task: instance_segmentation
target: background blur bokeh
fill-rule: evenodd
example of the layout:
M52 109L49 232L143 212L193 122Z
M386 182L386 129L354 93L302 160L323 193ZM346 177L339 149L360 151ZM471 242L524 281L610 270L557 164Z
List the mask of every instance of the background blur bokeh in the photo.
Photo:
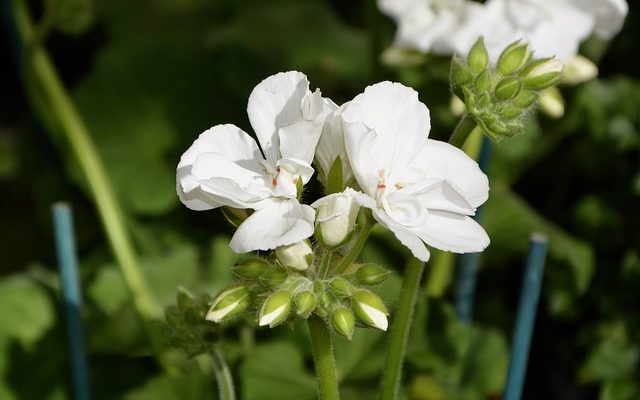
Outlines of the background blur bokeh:
M349 100L368 85L388 78L414 87L431 110L433 138L446 140L458 120L449 111L448 59L431 57L421 65L398 68L383 66L378 55L391 43L395 25L380 14L373 1L149 0L63 0L75 11L54 22L45 43L95 142L122 207L159 313L174 301L177 285L213 295L231 280L229 268L239 258L227 248L231 228L219 212L192 212L181 205L175 193L175 167L181 154L202 131L218 123L233 123L251 133L246 113L246 99L254 86L272 73L293 69L306 73L312 85L339 104ZM539 114L528 121L526 134L494 145L489 173L492 187L483 222L493 242L482 257L473 328L467 331L456 320L452 304L454 270L439 281L444 291L432 288L421 295L407 361L405 395L417 399L499 399L503 384L527 238L531 231L543 231L550 237L550 250L525 389L525 399L571 399L640 400L640 59L636 53L640 32L640 6L629 0L630 11L624 29L607 47L592 41L584 44L583 53L600 62L600 77L578 86L561 88L566 101L566 116L554 120ZM108 245L82 171L64 135L46 126L21 81L19 43L12 32L11 1L3 1L0 73L0 399L69 399L68 358L59 298L50 205L66 199L74 208L85 302L84 318L94 398L99 399L208 399L217 396L207 358L175 358L183 374L167 376L154 363ZM305 329L256 330L241 321L219 333L242 399L313 399L316 393ZM336 351L346 399L359 399L375 395L384 358L384 334L359 329L352 344L339 339ZM377 232L364 256L401 272L407 252L384 232ZM400 279L396 273L380 291L393 305ZM36 18L42 15L42 3L33 0L31 9Z

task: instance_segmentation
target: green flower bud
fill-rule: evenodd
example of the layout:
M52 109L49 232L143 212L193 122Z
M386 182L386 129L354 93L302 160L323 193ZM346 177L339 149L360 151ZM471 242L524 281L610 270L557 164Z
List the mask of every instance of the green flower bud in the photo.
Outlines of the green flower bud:
M177 304L179 309L183 310L190 307L194 304L196 299L194 295L184 287L180 286L177 293Z
M523 108L528 108L536 102L538 98L538 94L534 91L522 90L516 97L514 100L515 104Z
M296 306L296 310L298 314L306 318L312 313L316 306L317 302L316 295L312 291L306 290L295 295L294 301Z
M246 259L245 259L240 262L232 268L232 272L237 276L241 278L251 280L256 279L263 275L265 272L271 268L271 265L263 259L256 257L251 257Z
M518 105L514 104L507 103L498 107L497 111L500 116L501 117L506 120L510 120L518 117L523 114L524 109Z
M337 333L349 339L353 336L355 325L354 316L352 311L345 307L339 305L333 312L331 316L331 322L334 329Z
M491 87L491 75L490 71L487 69L483 71L476 77L476 78L474 82L475 87L478 92L483 92L488 91Z
M370 263L362 265L356 272L356 278L362 283L368 285L376 285L381 283L386 280L390 273L391 272L378 265Z
M588 81L594 78L598 75L598 67L591 61L587 58L581 55L576 55L566 63L563 77L561 82L573 85L587 81Z
M454 55L452 60L451 69L450 76L451 74L452 91L459 97L463 97L463 94L461 90L462 86L466 85L472 82L474 77L470 70L468 66L463 63L458 57Z
M355 312L359 319L368 325L381 330L386 331L388 326L388 322L387 318L388 312L382 301L378 296L371 292L366 290L359 290L352 295L352 303Z
M484 41L483 37L480 37L473 46L468 54L467 63L471 71L475 76L483 71L488 67L489 59L487 51L484 45Z
M330 283L330 287L333 293L341 297L346 297L350 295L352 290L351 289L351 285L346 279L339 277L335 277Z
M275 287L280 285L284 282L287 277L287 273L279 268L272 268L266 272L259 278L262 283L268 286Z
M530 58L531 54L528 48L528 44L520 41L517 41L508 46L500 55L497 65L497 70L504 75L509 75L518 71L526 65Z
M499 82L496 86L494 94L497 99L502 101L511 99L517 96L520 92L522 88L522 81L518 78L505 78Z
M336 247L345 243L349 238L354 229L360 207L352 196L344 193L336 193L323 197L311 205L317 210L316 219L316 238L323 244L328 247Z
M549 116L553 118L559 118L563 116L565 111L564 100L559 90L555 87L550 87L540 92L539 99L539 106L541 110Z
M249 304L249 291L247 286L243 285L236 285L222 291L214 300L210 308L205 317L205 319L216 323L229 318L238 314L245 310Z
M292 299L291 293L287 291L277 291L268 297L266 301L263 304L259 312L259 326L263 326L267 325L272 328L284 321L285 321L288 316L291 309Z
M305 270L313 263L313 250L308 241L305 240L291 245L281 246L275 249L275 253L278 260L283 266L299 270Z
M527 66L522 73L524 80L524 87L528 89L541 90L551 86L558 82L561 79L564 68L564 66L562 62L554 58L548 58L535 61Z

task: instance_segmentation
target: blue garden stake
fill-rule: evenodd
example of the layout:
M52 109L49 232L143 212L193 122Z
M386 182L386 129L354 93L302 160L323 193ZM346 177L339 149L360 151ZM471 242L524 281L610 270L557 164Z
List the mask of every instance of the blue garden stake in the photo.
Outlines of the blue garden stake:
M543 235L534 233L530 238L527 259L522 284L519 307L512 342L511 357L503 400L520 400L522 394L526 372L530 347L534 329L536 312L541 288L548 243L547 238Z
M464 324L471 323L473 313L475 290L477 277L477 273L480 257L480 253L470 253L459 256L456 284L456 296L455 301L456 311L460 321ZM483 172L487 173L491 145L491 141L487 136L483 136L481 148L478 160L478 164ZM483 207L479 207L475 214L474 219L479 222L481 219Z
M81 318L81 293L78 276L78 265L76 253L75 239L73 231L73 220L71 210L67 203L56 203L52 207L58 262L60 270L62 299L67 331L70 359L73 396L76 400L91 400L88 373L85 350L84 333Z

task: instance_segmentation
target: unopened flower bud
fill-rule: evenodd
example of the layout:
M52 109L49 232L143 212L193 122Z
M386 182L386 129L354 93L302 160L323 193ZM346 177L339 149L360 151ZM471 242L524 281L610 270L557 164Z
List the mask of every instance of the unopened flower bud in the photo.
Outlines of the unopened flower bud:
M573 85L593 79L598 75L598 67L591 61L587 58L581 55L576 55L567 62L562 80L565 83Z
M464 102L456 95L452 95L451 98L449 106L451 113L456 116L461 116L465 113L466 109L466 106Z
M527 108L534 104L538 99L538 95L535 91L523 90L515 97L514 102L515 104L523 108Z
M506 103L506 104L500 105L497 109L499 116L506 120L510 120L519 117L524 112L523 108L515 104Z
M482 71L476 78L474 82L475 87L478 92L483 92L488 91L491 87L491 76L490 72L487 68L486 70Z
M451 78L452 89L455 95L462 97L464 96L462 92L462 86L466 85L473 82L474 77L470 70L468 66L461 61L458 57L454 55L452 61L450 74Z
M355 322L353 312L347 308L342 306L340 306L335 309L331 315L331 322L333 327L337 333L349 339L353 336L355 326Z
M261 307L259 314L259 326L263 326L267 325L271 328L286 320L291 309L292 299L291 293L287 291L277 291L268 297Z
M362 283L368 285L376 285L385 281L390 273L390 271L384 268L377 264L370 263L362 265L356 272L356 278Z
M279 268L272 268L266 272L259 278L262 283L268 286L276 287L280 285L284 282L287 277L287 273Z
M271 267L269 263L262 259L257 257L251 257L246 259L245 259L240 262L232 268L232 272L238 277L251 280L256 279L263 275L266 271L270 269Z
M322 244L328 247L336 247L346 242L353 231L360 207L351 195L343 193L336 193L324 197L311 204L317 210L316 221L316 237Z
M522 74L524 81L524 87L530 89L537 90L541 90L551 86L558 82L561 79L564 68L564 64L560 61L554 58L548 58L535 61L525 68Z
M276 256L281 264L286 267L298 270L306 270L311 264L313 260L313 250L308 241L305 240L294 244L285 246L281 246L275 249Z
M295 295L294 300L295 305L297 313L305 318L307 318L315 308L317 303L316 295L312 291L306 290Z
M467 62L472 73L477 75L478 74L487 68L489 61L488 53L484 45L484 41L483 37L480 37L473 46L470 51L468 55Z
M517 41L508 46L500 55L497 65L497 70L504 75L509 75L519 70L525 66L529 60L531 54L528 48L528 44L520 41Z
M238 314L245 310L249 304L249 291L247 286L243 285L237 285L226 289L219 294L215 299L205 317L205 319L216 323L229 318Z
M520 92L522 88L522 81L518 78L505 78L499 82L496 86L495 91L495 98L502 101L511 99L517 96Z
M541 110L549 116L553 118L559 118L563 116L565 109L564 104L564 100L559 90L554 87L550 87L540 92L539 99L539 106Z
M351 289L351 285L346 279L339 277L335 277L330 283L330 287L333 293L341 297L346 297L350 295L352 290Z
M387 330L388 324L387 318L388 312L382 301L378 296L371 292L366 290L359 290L352 295L352 303L357 316L366 324L378 329L385 331Z

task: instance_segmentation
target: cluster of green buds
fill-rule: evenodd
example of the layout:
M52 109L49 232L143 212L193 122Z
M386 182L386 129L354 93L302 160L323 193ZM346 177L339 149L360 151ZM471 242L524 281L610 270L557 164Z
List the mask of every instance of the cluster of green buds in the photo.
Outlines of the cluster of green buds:
M253 256L243 260L232 268L237 280L235 284L221 291L211 303L205 318L210 322L224 323L246 312L254 312L259 326L275 327L298 318L306 319L314 315L324 320L333 331L347 338L351 338L356 326L371 327L385 331L388 326L387 317L388 311L380 297L370 290L371 286L382 284L390 272L377 264L351 264L343 271L337 271L342 259L339 255L339 246L348 246L348 239L351 235L350 229L341 229L343 239L332 234L328 244L319 239L315 247L307 240L292 245L279 247L265 257ZM350 205L344 205L347 209L347 220L356 223ZM320 218L317 229L326 231L325 219Z
M533 59L527 43L519 41L513 43L503 50L494 68L490 63L488 54L481 36L470 50L465 64L458 56L453 58L451 72L452 91L464 101L467 113L482 130L495 140L513 136L523 131L523 119L529 109L537 102L540 92L553 86L562 78L564 67L562 62L554 58Z
M177 293L176 304L165 309L165 322L159 324L159 331L164 341L169 347L180 348L190 357L210 352L212 344L217 341L219 334L219 326L205 322L205 316L211 302L210 297L205 295L197 298L187 290L183 288L179 288Z

